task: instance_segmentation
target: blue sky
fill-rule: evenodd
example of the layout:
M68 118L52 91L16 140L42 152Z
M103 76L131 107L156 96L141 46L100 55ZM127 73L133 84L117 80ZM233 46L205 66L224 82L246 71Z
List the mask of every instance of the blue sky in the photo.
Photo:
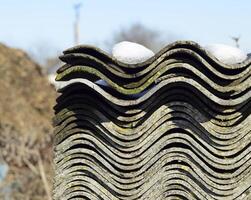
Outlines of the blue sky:
M8 45L25 49L29 51L33 48L39 46L44 46L45 49L52 49L60 51L73 45L73 29L74 13L73 4L82 2L80 28L81 32L80 39L81 43L86 43L104 47L104 42L110 39L113 33L123 27L127 27L131 24L136 23L140 23L154 29L161 31L163 35L170 34L177 35L177 38L193 40L202 44L215 43L222 43L234 45L231 36L236 36L241 35L240 46L244 51L251 52L251 0L212 0L208 1L198 0L125 0L123 1L115 0L44 0L40 1L36 0L0 0L0 41Z

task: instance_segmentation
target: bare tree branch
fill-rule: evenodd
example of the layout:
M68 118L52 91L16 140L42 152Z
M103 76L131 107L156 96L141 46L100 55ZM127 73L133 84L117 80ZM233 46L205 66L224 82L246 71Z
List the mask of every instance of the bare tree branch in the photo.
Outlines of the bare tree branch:
M160 31L151 29L141 24L137 23L138 24L134 24L127 28L124 28L114 34L113 38L107 43L108 49L111 49L113 45L119 42L124 41L128 41L138 43L154 51L155 52L159 51L162 47L173 41L177 39L177 37L173 34L162 34Z

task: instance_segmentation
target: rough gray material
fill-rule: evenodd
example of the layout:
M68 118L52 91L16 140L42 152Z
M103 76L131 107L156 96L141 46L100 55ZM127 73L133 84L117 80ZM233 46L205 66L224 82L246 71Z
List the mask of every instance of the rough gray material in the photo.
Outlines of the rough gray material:
M69 81L68 86L60 89L61 96L58 97L53 121L55 128L55 156L54 161L55 167L53 200L76 199L120 199L124 200L155 199L251 199L251 90L251 59L237 65L226 65L219 62L196 43L188 41L178 41L166 47L154 56L143 63L132 65L121 63L101 50L88 46L79 46L66 50L61 58L66 63L58 72L57 81ZM110 86L100 86L94 82L100 79L105 80Z

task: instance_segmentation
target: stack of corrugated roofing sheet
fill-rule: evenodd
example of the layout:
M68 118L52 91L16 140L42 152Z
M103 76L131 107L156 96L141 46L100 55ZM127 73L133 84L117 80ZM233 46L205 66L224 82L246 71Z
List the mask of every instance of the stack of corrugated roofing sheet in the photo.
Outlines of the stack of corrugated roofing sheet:
M185 41L170 44L153 57L143 63L131 65L121 63L101 50L90 46L79 46L66 50L61 58L66 64L58 70L57 80L61 83L58 91L63 94L58 98L55 108L56 115L54 119L55 131L55 168L54 199L114 199L135 200L144 199L251 199L251 118L250 114L251 106L250 96L251 74L250 60L231 66L219 62L196 43ZM103 80L105 84L97 84L96 80Z

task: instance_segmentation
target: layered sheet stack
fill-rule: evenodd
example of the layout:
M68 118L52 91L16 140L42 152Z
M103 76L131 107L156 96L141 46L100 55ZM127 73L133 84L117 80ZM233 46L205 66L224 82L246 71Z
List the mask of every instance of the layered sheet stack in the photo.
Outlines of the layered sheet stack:
M200 199L251 199L251 90L251 61L247 60L243 63L229 66L221 63L197 44L192 42L185 41L172 43L166 47L154 56L143 63L128 65L120 62L99 49L89 46L79 46L66 50L61 58L66 64L58 70L57 80L60 84L58 90L61 94L55 107L56 114L54 119L55 131L55 157L54 200L71 199L137 200L146 199Z

